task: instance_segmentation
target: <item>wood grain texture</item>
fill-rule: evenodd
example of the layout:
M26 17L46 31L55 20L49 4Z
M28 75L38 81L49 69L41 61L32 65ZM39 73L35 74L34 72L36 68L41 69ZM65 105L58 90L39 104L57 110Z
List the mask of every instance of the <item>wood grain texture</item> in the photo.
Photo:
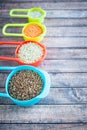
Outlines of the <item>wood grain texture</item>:
M79 123L77 122L83 123L87 123L87 106L86 104L84 105L54 105L56 106L50 105L39 105L41 106L36 105L31 107L25 108L14 105L1 105L0 108L0 123Z
M75 48L73 49L77 48L81 48L79 49L86 48L87 48L87 43L86 45L87 41L87 37L57 37L59 38L55 37L50 37L46 38L46 36L43 40L43 41L40 42L48 47L49 47L53 48L51 47L55 48L58 47L63 48L61 47L66 48L70 47L68 48ZM24 41L23 38L17 37L8 37L2 36L1 38L0 36L0 41ZM4 47L7 47L7 45L4 45ZM12 47L10 44L8 47L11 46ZM1 44L0 47L2 47Z
M47 14L46 17L47 18L77 18L75 19L80 18L86 18L87 16L87 10L56 10L58 9L50 10L46 9ZM9 10L1 10L0 13L1 14L0 17L4 17L9 18L10 17L9 14Z
M8 0L8 1L7 0L4 0L4 2L3 2L3 0L1 0L0 2L3 3L7 1L9 3L9 2L11 3L12 2L13 3L17 2L18 3L24 2L25 3L25 2L29 2L29 1L32 2L32 0L20 0L19 2L18 0L12 0L12 1ZM44 2L70 2L70 0L44 0ZM86 0L71 0L71 2L86 2ZM43 0L34 0L33 2L36 2L37 1L37 2L40 2L40 3L43 2Z
M9 13L10 9L15 8L30 8L36 6L41 7L47 11L47 16L45 20L45 24L47 27L47 35L41 43L46 44L48 52L45 61L38 67L49 72L51 79L51 87L49 95L45 98L40 101L37 105L30 107L26 108L15 105L8 99L0 98L0 130L6 129L7 130L11 129L14 130L16 129L21 130L36 130L46 130L44 129L51 130L87 130L87 53L86 55L87 49L87 0L50 0L33 0L35 1L29 0L1 0L0 3L0 41L23 41L23 38L19 37L6 37L2 35L2 27L7 23L18 23L27 22L27 19L20 19L10 18ZM14 56L15 47L5 45L0 47L0 55ZM4 72L0 71L0 92L5 92L5 87L4 89L6 79L9 73L10 72ZM0 66L9 66L9 65L13 66L18 65L16 62L6 61L0 61ZM8 29L8 31L14 32L21 31L21 29Z
M75 60L44 60L43 62L38 68L42 69L48 72L57 72L61 73L66 72L83 72L81 73L85 72L83 73L87 72L87 66L86 68L87 64L87 61L84 59L81 60L79 59ZM7 66L5 65L10 66L10 65L13 66L17 66L18 64L18 63L14 61L15 62L9 61L0 61L0 67L2 65L3 66Z
M0 130L5 130L3 129L10 130L46 130L44 129L49 130L79 130L77 129L82 130L87 130L87 124L67 124L69 125L65 124L0 124Z
M51 88L49 93L47 97L41 100L38 104L39 105L70 105L74 104L72 105L79 104L86 104L87 102L87 88ZM0 98L0 105L10 105L14 104L10 99L2 98ZM5 92L5 88L0 88L0 92Z
M21 1L17 1L21 3L19 3L19 4L15 2L14 5L12 2L11 4L12 0L10 3L6 3L6 5L4 1L3 2L0 6L0 8L5 10L6 9L12 9L12 7L17 8L19 8L20 5L20 8L26 8L24 7L29 8L31 8L37 6L35 7L40 7L46 9L61 9L59 10L64 9L87 9L87 2L81 2L83 3L79 2L46 2L42 1L41 3L37 1L38 2L30 2L30 0L29 1L25 1L25 3L20 2Z
M86 68L87 64L87 62L84 58L83 60L44 60L44 61L39 68L41 68L47 71L52 72L87 72L87 68L86 70L87 66Z
M46 18L44 22L44 24L48 27L59 27L57 26L62 27L60 26L65 27L84 27L85 26L86 27L87 26L87 22L86 18L78 19L79 18L75 19L71 18L72 19L67 18L69 19L65 18L60 19L62 18L53 18L55 19L51 18ZM20 20L20 23L27 23L28 21L28 19L24 18L26 19L22 18L21 19L19 18L13 18L9 17L9 18L4 17L0 17L0 26L4 27L3 26L7 23L6 21L8 21L9 24L10 23L18 23Z

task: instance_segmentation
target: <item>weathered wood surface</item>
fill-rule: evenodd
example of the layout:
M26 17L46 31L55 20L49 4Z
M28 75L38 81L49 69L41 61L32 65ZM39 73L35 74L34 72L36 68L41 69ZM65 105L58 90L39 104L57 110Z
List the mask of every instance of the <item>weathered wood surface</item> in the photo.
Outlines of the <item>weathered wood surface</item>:
M86 130L87 129L87 125L85 124L86 125L80 124L67 124L69 125L65 124L0 124L0 128L3 130L5 129L8 130L18 130L16 129L21 130L25 130L25 128L28 130L32 130L30 129L35 130L46 130L44 129L49 130L79 130L77 129L82 130Z
M75 73L73 72L82 73L80 72L85 73L87 72L87 60L85 59L79 60L81 59L76 59L78 60L44 60L43 63L37 68L40 68L49 72L52 72L57 73L55 72L60 73L61 73L65 72L63 73L67 72L72 73L70 72ZM1 65L6 66L4 65L11 66L9 65L13 66L17 66L18 64L15 60L14 62L8 61L0 61L0 66L3 66Z
M86 125L80 124L67 124L69 125L65 124L3 124L5 125L1 124L0 123L0 127L2 130L6 129L7 130L25 130L25 128L28 130L46 130L44 129L49 130L79 130L77 129L82 130L86 130L87 129L87 125L85 124Z
M56 9L52 10L47 10L46 8L47 16L46 18L86 18L87 16L87 10L54 10ZM9 14L9 10L2 10L1 13L1 17L6 17L9 18L10 17ZM3 15L4 12L4 16Z
M1 105L0 108L0 123L73 123L71 122L76 123L87 123L87 106L86 104L84 105L37 105L30 107L27 108L21 107L14 105Z
M45 19L45 24L46 26L55 27L53 26L57 27L55 26L59 27L57 26L62 27L60 26L65 27L63 26L68 27L66 26L71 27L83 27L87 26L87 22L86 18L83 18L79 20L80 19L72 19L74 18L68 19L68 23L67 21L67 17L66 19L64 18L60 19L62 18L58 19L60 18L53 18L55 19L49 18L51 19ZM6 20L8 20L8 23L18 23L20 20L20 23L24 23L28 22L28 19L27 18L23 19L25 18L21 18L21 21L18 17L17 19L9 17L9 19L5 17L6 18L1 17L3 18L0 18L0 26L2 26L2 27L6 24Z
M68 0L44 0L44 2L86 2L87 0L70 0L72 1ZM20 0L11 0L13 1L8 0L8 4L9 3L13 2L12 3L18 2L16 3L20 3L25 2L23 3L28 2L30 1L31 3L32 1L33 0L25 0L27 1L23 0L18 1ZM42 2L43 4L43 1L41 0L34 0L33 2L36 4L36 1L41 3ZM0 1L2 4L3 2L3 0ZM7 0L4 0L5 3Z
M64 9L69 9L67 10L72 9L77 9L75 10L80 9L87 9L87 1L85 2L81 2L83 3L79 2L61 2L63 1L59 2L58 1L58 0L56 1L58 2L51 2L49 3L50 0L47 2L43 2L45 1L40 2L37 0L37 2L35 3L33 2L34 0L31 2L30 0L28 1L24 1L24 3L20 2L22 1L20 0L21 1L15 0L19 2L19 5L18 3L14 1L14 8L19 8L20 5L20 8L26 8L24 7L29 8L31 8L35 6L36 4L36 7L40 7L46 9L61 9L59 10ZM13 4L12 1L12 0L8 3L8 2L5 4L4 0L3 3L0 7L5 10L6 9L7 11L8 7L10 9L12 9Z
M47 35L41 43L46 44L48 52L45 61L38 67L49 72L51 79L51 87L49 95L38 103L38 104L32 107L24 108L16 106L15 104L8 99L0 98L0 130L6 129L7 130L16 130L14 129L21 130L46 130L44 129L51 130L87 130L87 0L43 0L45 1L39 0L10 0L1 0L0 3L0 41L23 41L23 37L6 37L2 35L2 27L7 23L26 23L28 19L10 18L9 13L12 8L26 8L37 7L35 6L41 7L47 11L47 16L45 20L45 24L47 27ZM12 46L13 45L0 45L0 55L10 56L14 56L16 47L16 45ZM5 92L5 82L9 72L0 71L0 92ZM6 61L0 61L0 66L9 66L9 65L13 66L18 65L16 62ZM21 32L21 29L13 29L9 28L8 31L15 32Z
M56 47L54 48L59 47L69 48L67 47L74 48L72 47L79 48L86 48L87 46L86 42L87 44L87 38L85 37L57 37L59 38L55 37L48 37L50 38L46 37L48 38L44 37L46 38L42 39L44 40L40 42L42 43L48 47L54 47L52 48ZM23 38L15 37L17 38L13 37L4 37L6 36L2 37L4 36L0 37L1 41L5 41L3 40L10 41L23 41ZM6 45L3 46L7 47L11 46L12 47L11 45L8 46ZM1 48L1 44L0 46Z

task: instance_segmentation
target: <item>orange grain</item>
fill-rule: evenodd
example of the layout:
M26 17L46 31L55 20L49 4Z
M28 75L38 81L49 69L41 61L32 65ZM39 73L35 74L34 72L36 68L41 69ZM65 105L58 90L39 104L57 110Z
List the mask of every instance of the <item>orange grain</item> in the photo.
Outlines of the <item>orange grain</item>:
M30 24L32 25L28 25L24 30L24 34L29 37L36 37L42 34L43 30L42 29L39 25L35 24Z

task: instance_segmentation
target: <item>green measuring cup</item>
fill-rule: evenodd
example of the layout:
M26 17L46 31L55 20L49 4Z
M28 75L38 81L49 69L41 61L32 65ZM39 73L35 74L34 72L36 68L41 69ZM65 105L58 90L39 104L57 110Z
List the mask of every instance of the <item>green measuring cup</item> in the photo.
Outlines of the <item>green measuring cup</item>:
M38 42L40 42L42 39L43 41L43 39L46 34L46 29L45 25L44 25L40 23L35 22L31 22L29 23L25 24L27 23L23 24L7 24L3 27L2 32L5 36L17 36L18 37L23 36L24 40L32 40ZM8 29L10 27L22 27L22 32L20 33L10 33L12 32L8 33L7 31L7 27ZM34 25L38 27L36 30L34 26L32 29L29 29L30 25L31 26ZM38 30L40 27L41 32L39 33L38 34ZM32 35L32 36L28 34L30 33L35 35ZM34 34L35 32L36 34Z
M30 9L13 9L10 11L10 15L11 17L24 18L28 18L28 21L31 22L36 22L43 23L44 19L46 16L46 11L40 8L32 8ZM18 13L27 13L25 14L16 14Z

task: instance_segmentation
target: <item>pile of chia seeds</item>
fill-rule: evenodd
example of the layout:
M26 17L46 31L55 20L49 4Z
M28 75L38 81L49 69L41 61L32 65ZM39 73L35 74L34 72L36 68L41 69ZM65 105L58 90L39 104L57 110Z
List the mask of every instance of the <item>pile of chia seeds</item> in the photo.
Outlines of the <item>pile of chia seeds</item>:
M12 78L9 82L9 87L8 85L9 91L10 96L16 99L21 100L28 100L33 98L40 94L43 86L43 81L40 75L35 72L31 70L24 70L17 72Z

